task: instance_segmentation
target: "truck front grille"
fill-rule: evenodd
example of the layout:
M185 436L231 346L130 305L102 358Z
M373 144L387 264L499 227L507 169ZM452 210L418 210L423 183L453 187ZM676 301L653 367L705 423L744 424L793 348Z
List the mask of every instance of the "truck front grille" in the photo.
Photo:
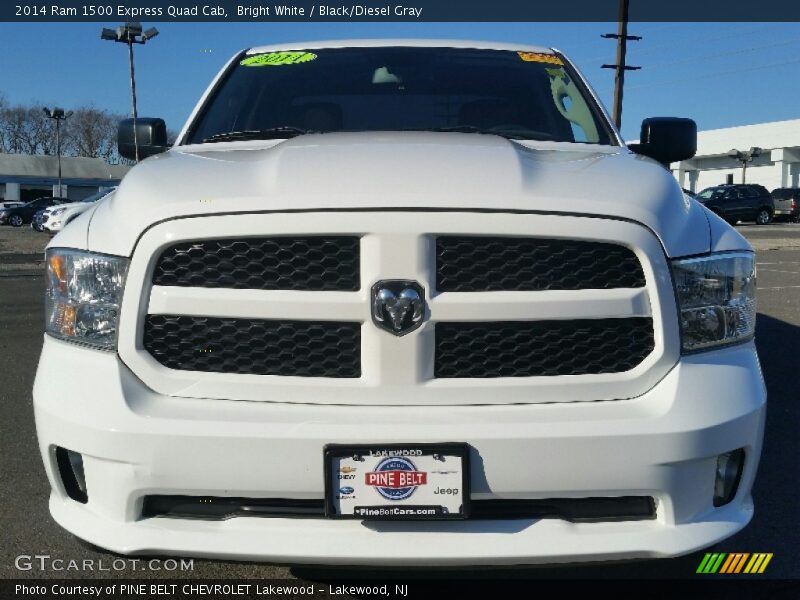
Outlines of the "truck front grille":
M639 261L631 250L621 245L589 241L520 237L441 236L436 239L436 261L437 289L442 292L520 291L600 289L644 287L646 281Z
M157 361L168 368L180 370L243 374L313 377L356 378L361 375L361 328L359 323L315 321L261 320L165 315L147 315L144 330L144 347Z
M145 384L158 393L192 398L367 406L446 406L607 401L641 396L658 384L680 358L680 340L669 263L660 240L645 226L621 219L559 215L404 210L383 210L223 214L176 219L155 225L141 236L131 259L120 322L118 355ZM403 281L423 289L422 323L409 332L411 303L402 295ZM373 297L382 285L394 293Z
M632 318L520 322L438 322L435 328L435 352L434 375L438 378L481 378L580 375L624 372L633 368L652 352L654 345L652 318Z
M153 284L164 286L274 290L323 291L357 291L360 286L359 251L359 238L354 236L305 236L301 237L287 237L216 239L186 242L173 245L163 251L156 264L153 276Z

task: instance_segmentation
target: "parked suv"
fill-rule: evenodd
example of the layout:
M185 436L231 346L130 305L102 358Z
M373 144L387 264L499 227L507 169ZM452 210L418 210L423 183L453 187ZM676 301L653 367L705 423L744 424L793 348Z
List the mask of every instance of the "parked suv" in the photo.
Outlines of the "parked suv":
M771 192L774 204L774 214L775 218L785 219L796 223L800 221L800 188L778 188Z
M704 189L695 198L710 210L732 224L741 221L754 221L760 225L765 225L771 222L775 213L772 196L763 186L755 184L727 184Z
M697 202L688 202L665 164L690 158L696 150L696 125L686 118L645 119L638 144L627 148L585 80L561 53L547 48L468 42L412 40L360 40L254 47L231 59L198 105L174 146L168 149L164 120L137 118L139 164L131 169L109 201L99 202L52 239L47 250L46 333L33 392L38 440L52 490L48 507L57 522L82 539L119 553L202 555L284 563L422 565L550 563L682 555L713 544L741 530L753 516L752 488L761 449L766 397L754 343L756 281L754 253L745 239ZM121 156L134 156L134 123L126 119L118 130Z

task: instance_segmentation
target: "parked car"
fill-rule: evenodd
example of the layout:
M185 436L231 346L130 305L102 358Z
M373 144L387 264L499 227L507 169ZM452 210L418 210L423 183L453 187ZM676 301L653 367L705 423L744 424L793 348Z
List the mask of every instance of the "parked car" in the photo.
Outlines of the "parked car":
M91 195L80 201L46 208L43 212L41 223L41 231L54 233L59 231L69 223L83 213L93 207L95 203L105 198L117 188L115 187L104 190Z
M21 227L23 224L30 223L37 211L52 206L70 202L68 198L50 197L41 197L20 206L0 211L0 224L8 224L15 227Z
M0 210L8 209L13 208L20 206L21 206L25 203L17 201L16 201L7 201L3 202L0 202Z
M800 188L778 188L771 192L774 204L774 215L776 219L789 220L796 223L800 221Z
M760 225L766 225L772 221L774 214L774 207L772 197L766 188L757 184L726 184L703 189L695 198L707 208L732 224L742 221L753 221Z
M626 146L584 78L562 54L552 49L468 41L358 40L251 48L227 63L170 149L162 119L123 120L117 134L121 157L134 157L134 131L141 160L126 176L112 198L56 234L46 250L46 332L32 395L38 442L51 491L48 508L58 524L91 544L124 554L183 554L290 563L407 566L508 565L684 556L735 534L750 522L766 412L766 393L755 347L755 255L749 243L696 202L687 202L666 165L694 156L697 134L693 120L663 117L644 120L639 144Z

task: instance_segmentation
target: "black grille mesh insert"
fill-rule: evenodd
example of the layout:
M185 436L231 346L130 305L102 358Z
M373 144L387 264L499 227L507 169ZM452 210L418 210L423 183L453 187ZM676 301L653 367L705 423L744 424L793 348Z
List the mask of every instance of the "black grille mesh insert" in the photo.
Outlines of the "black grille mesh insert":
M434 373L436 378L479 378L578 375L624 372L631 369L640 363L654 348L652 318L633 318L559 321L470 323L460 322L438 322L435 327L435 354Z
M630 249L614 244L584 241L534 238L441 236L436 239L436 254L437 290L444 292L522 291L632 288L645 286L644 274L638 259Z
M360 323L341 322L260 320L164 315L146 315L143 347L161 364L172 369L224 373L312 377L357 378L361 374L360 351Z
M529 519L556 518L574 522L626 521L652 519L656 517L655 500L650 496L621 496L614 497L559 498L543 499L492 499L472 500L469 518L477 520L492 519ZM154 518L158 517L215 520L222 520L235 517L323 518L325 514L324 499L303 499L151 495L143 497L142 518Z
M239 238L206 240L180 243L167 248L160 256L153 275L153 284L165 286L274 290L327 291L354 291L360 289L359 238L352 236L309 236L305 237Z

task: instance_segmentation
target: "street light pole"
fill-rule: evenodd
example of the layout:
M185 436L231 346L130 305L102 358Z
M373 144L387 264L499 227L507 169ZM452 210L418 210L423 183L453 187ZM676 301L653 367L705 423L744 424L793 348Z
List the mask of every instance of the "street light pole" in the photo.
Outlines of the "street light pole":
M139 159L138 144L138 136L136 124L138 114L137 109L136 94L135 77L134 56L133 45L129 37L128 46L131 90L132 100L132 113L134 133L135 160L138 164Z
M728 156L742 163L742 184L746 184L746 174L747 164L751 162L756 158L760 156L763 152L762 148L758 147L752 147L747 151L743 151L736 149L732 149L728 152Z
M138 133L136 123L138 116L135 77L134 57L133 44L144 44L159 33L156 28L151 28L143 32L141 24L137 22L128 22L114 29L103 28L100 39L128 44L128 49L129 67L132 105L132 114L134 129L135 161L139 162Z
M48 118L55 120L56 126L57 159L58 169L58 197L63 196L62 183L61 147L60 134L60 123L70 117L73 113L72 111L66 112L61 108L56 107L51 110L48 108L43 108L43 111Z

